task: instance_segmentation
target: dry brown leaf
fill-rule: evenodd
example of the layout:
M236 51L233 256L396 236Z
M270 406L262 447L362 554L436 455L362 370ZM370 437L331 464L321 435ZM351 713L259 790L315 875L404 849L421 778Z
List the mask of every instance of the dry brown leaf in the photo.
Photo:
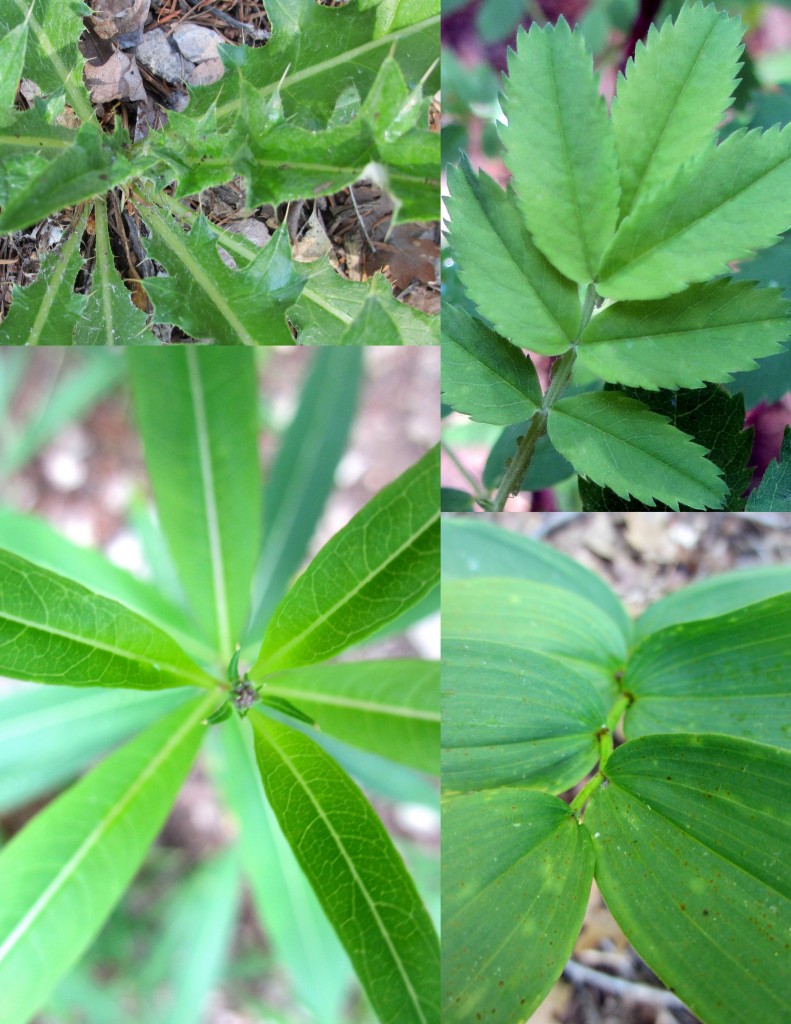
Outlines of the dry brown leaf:
M96 104L108 103L118 99L127 99L133 101L140 101L146 99L146 91L137 64L133 57L121 51L116 51L105 63L98 66L89 63L85 65L85 81L90 93L92 101Z
M94 12L91 20L98 36L103 39L114 39L120 36L128 36L141 33L149 12L150 0L91 0L91 6Z

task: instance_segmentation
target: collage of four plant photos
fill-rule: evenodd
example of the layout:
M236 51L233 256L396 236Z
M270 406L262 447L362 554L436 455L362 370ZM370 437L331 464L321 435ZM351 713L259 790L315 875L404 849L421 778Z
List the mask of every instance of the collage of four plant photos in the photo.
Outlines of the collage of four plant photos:
M0 1024L789 1024L791 1020L791 72L791 5L735 0L0 0Z

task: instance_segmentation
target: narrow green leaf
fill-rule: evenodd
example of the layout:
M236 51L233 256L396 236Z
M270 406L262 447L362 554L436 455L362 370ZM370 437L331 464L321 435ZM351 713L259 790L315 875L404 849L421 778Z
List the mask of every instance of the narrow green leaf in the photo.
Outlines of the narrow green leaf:
M448 184L451 194L445 201L451 217L450 242L464 289L481 314L502 335L520 347L547 354L558 354L567 349L579 326L580 306L576 285L558 273L534 244L523 222L512 190L505 191L483 171L475 175L467 158L463 157L458 169L448 168Z
M563 588L578 597L586 599L608 614L627 641L631 638L632 624L622 604L608 585L592 572L550 546L489 523L476 522L471 519L445 519L442 524L442 566L443 580L488 577L531 580Z
M601 696L587 679L558 659L500 641L493 642L473 636L462 638L443 638L442 703L442 778L447 792L518 785L547 788L559 794L580 780L596 763L599 748L598 733L605 724L606 712Z
M293 266L287 231L282 227L246 267L233 271L224 264L217 250L217 237L205 217L199 217L188 234L155 206L140 206L141 215L153 232L146 244L149 254L167 269L168 277L146 278L144 285L154 305L155 322L176 324L193 337L211 340L224 345L290 345L294 342L285 317L286 311L298 296L304 282Z
M186 685L211 686L213 681L168 636L143 618L69 580L6 551L0 551L0 672L21 679L49 684L157 689Z
M33 284L23 287L13 286L11 307L0 326L0 345L32 346L69 344L75 327L83 314L87 297L73 293L75 279L84 262L80 250L80 243L87 220L87 210L81 217L60 250L49 254L42 262L40 273Z
M778 459L769 465L760 484L749 496L746 507L749 511L791 511L791 428L785 427L781 451Z
M559 400L550 411L548 422L550 438L559 452L564 455L579 473L625 497L630 494L650 506L658 500L677 510L680 502L695 508L719 508L727 491L717 469L705 456L705 450L667 422L666 418L650 411L641 403L616 392L595 392Z
M615 673L623 668L628 652L623 634L607 613L589 601L560 587L534 580L474 578L463 580L446 580L443 585L442 602L443 638L484 639L549 654L588 679L604 694L612 694Z
M219 350L182 346L155 350L130 349L129 357L137 414L161 525L195 616L220 657L227 662L240 639L249 610L251 580L259 552L262 483L258 454L257 386L253 353L240 348L222 354Z
M530 417L539 409L542 399L541 389L533 363L523 352L464 311L447 306L442 313L442 398L457 411L465 413L477 421L501 424L518 422Z
M728 263L751 256L755 251L775 243L791 218L791 131L790 127L762 132L741 130L680 168L677 174L644 199L622 223L602 262L598 293L614 299L654 299L678 292L691 283L700 282L729 271Z
M694 286L674 296L657 301L616 303L593 318L583 333L578 353L580 363L595 374L610 382L649 389L700 388L705 381L720 382L732 380L731 371L755 369L757 359L780 351L790 332L789 313L791 307L779 289L759 289L747 283L719 280L711 283Z
M28 12L23 21L10 30L0 42L0 112L4 113L4 108L13 106L21 77L22 78L29 32L29 20L35 5L35 0L30 0Z
M439 575L439 521L438 478L439 452L438 445L378 494L339 531L316 556L274 612L251 677L259 681L272 671L326 660L373 634L435 588Z
M157 344L157 338L148 330L146 315L133 305L130 294L115 267L109 236L106 204L103 199L94 204L95 218L95 262L92 276L91 289L82 318L78 321L74 335L74 344L111 346L145 344Z
M532 1014L555 983L574 947L584 916L593 873L593 849L587 832L578 826L567 805L551 795L515 787L451 797L443 803L443 1020L450 1024L495 1019L502 1024L521 1024Z
M593 793L585 818L596 853L596 880L611 911L634 947L665 983L707 1024L752 1024L757 1020L782 1020L791 997L787 960L783 951L791 924L791 890L787 865L791 834L787 810L791 796L791 754L759 744L718 736L656 736L633 741L619 747L607 764L608 785Z
M203 733L200 723L214 698L204 698L172 713L105 760L87 776L42 812L0 852L0 873L4 881L4 898L0 906L0 988L3 994L4 1024L26 1024L47 998L61 976L79 959L132 879L162 825L195 756Z
M634 57L627 63L625 79L620 76L612 109L612 120L620 168L622 189L621 218L626 217L641 199L672 176L683 163L714 142L715 131L731 102L737 79L743 27L738 18L730 18L713 5L684 4L674 23L668 18L659 30L651 24L645 43L638 41Z
M716 617L669 626L644 638L630 657L622 686L636 698L627 713L625 728L628 736L665 732L717 732L791 748L791 593L784 593Z
M283 696L311 715L322 731L353 745L424 772L439 774L439 663L406 659L385 661L359 661L288 670L268 676L262 693Z
M509 52L508 76L504 81L504 107L509 123L502 133L507 151L506 159L520 207L537 246L564 275L582 284L596 279L603 254L614 236L618 213L619 185L612 128L593 70L593 62L580 31L572 33L562 16L555 26L532 26L529 33L519 30L516 52Z
M439 1018L439 947L431 921L399 856L373 808L344 771L307 736L255 713L251 718L254 730L256 755L267 795L295 854L348 953L361 982L379 1018L392 1024L431 1024Z

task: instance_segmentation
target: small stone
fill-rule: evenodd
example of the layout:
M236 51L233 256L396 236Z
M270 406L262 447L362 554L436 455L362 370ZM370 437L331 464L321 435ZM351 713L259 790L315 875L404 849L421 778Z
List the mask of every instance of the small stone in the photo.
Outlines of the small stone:
M144 35L142 43L135 48L135 55L139 63L143 65L152 75L159 77L172 84L176 84L186 81L194 69L194 65L183 58L162 29L154 29Z
M188 85L195 86L208 85L218 81L222 78L225 70L223 63L219 58L215 58L199 63L190 75L188 81Z
M183 57L195 64L219 59L218 45L226 41L220 34L211 29L202 26L190 24L182 24L174 32L172 37Z

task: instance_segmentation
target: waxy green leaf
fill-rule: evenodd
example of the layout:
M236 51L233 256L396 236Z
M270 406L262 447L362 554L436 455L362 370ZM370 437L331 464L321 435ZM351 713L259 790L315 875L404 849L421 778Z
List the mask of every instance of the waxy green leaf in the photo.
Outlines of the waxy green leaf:
M580 31L572 32L562 16L555 26L532 26L529 32L519 31L516 52L509 52L508 77L504 79L504 107L508 123L502 134L507 151L506 163L512 174L517 200L537 246L560 271L575 282L587 283L596 279L602 257L613 237L618 215L619 186L612 127L593 72L593 62Z
M450 244L465 291L484 318L492 324L498 333L520 347L547 354L561 353L568 347L579 326L580 308L576 285L560 274L537 248L525 227L512 190L505 191L483 171L476 175L465 156L458 169L449 168L448 186L452 195L444 200L451 216Z
M624 385L650 389L667 388L701 388L705 381L720 382L731 380L731 371L755 369L757 359L780 351L789 334L789 304L778 289L759 289L747 283L720 280L707 284L697 285L666 299L652 301L615 303L593 318L583 333L578 353L580 363L605 380Z
M453 1024L492 1019L507 1024L521 1024L531 1015L554 984L573 949L584 917L593 871L594 856L590 838L569 811L568 806L553 796L515 786L448 798L443 805L443 1021Z
M433 1024L439 1017L439 947L432 923L400 858L374 810L344 771L309 737L256 713L251 716L255 737L255 749L266 793L284 832L337 933L380 1020L396 1024Z
M83 953L136 873L150 845L160 829L195 756L204 731L200 724L214 698L205 698L167 716L112 755L36 817L0 853L0 873L4 881L4 897L0 906L0 981L4 1024L26 1024L42 1005L59 979Z
M629 659L622 687L636 698L626 714L625 730L628 737L665 732L718 732L791 749L791 663L788 656L791 649L791 593L781 594L713 618L673 625L652 634L639 644Z
M524 784L534 787L547 787L558 793L573 785L595 765L599 750L598 733L605 725L606 711L601 696L587 679L569 667L569 663L497 638L495 642L477 636L459 637L452 633L443 639L442 700L442 772L445 789L458 791Z
M743 27L738 18L730 18L713 5L683 6L674 23L668 18L659 30L652 23L645 42L639 41L633 58L627 63L625 79L620 76L612 109L612 121L619 162L622 191L620 218L626 217L640 200L671 177L683 163L714 142L715 131L731 102L737 74Z
M273 613L257 660L250 673L257 682L275 670L324 661L368 637L423 598L435 587L439 577L439 533L440 517L438 491L439 449L435 447L370 501L324 546Z
M263 694L285 697L314 718L322 732L336 737L348 743L424 772L439 774L440 719L439 714L439 663L404 658L384 661L364 661L340 663L287 670L267 677Z
M131 349L129 355L137 412L161 525L195 616L219 656L227 662L241 637L249 609L251 580L259 552L262 483L258 454L257 391L253 352L240 348L227 352L183 346L155 350Z
M49 684L157 689L186 685L211 686L213 681L168 636L143 618L67 579L6 551L0 551L0 672L16 678Z
M581 475L610 488L622 497L632 496L649 505L659 500L676 510L681 502L693 508L719 508L727 490L714 464L706 459L704 449L668 423L666 418L650 411L641 403L616 392L595 392L562 399L553 405L548 418L548 431L553 443Z
M787 866L791 832L787 810L791 796L791 753L725 736L647 736L620 746L606 765L607 784L593 794L584 817L596 854L596 880L609 907L631 943L662 980L707 1024L752 1024L757 1020L781 1020L791 999L791 986L784 949L791 926L791 888Z
M455 409L481 422L508 424L530 418L541 407L542 395L536 371L530 359L517 348L461 309L446 306L442 314L442 392L444 401Z

